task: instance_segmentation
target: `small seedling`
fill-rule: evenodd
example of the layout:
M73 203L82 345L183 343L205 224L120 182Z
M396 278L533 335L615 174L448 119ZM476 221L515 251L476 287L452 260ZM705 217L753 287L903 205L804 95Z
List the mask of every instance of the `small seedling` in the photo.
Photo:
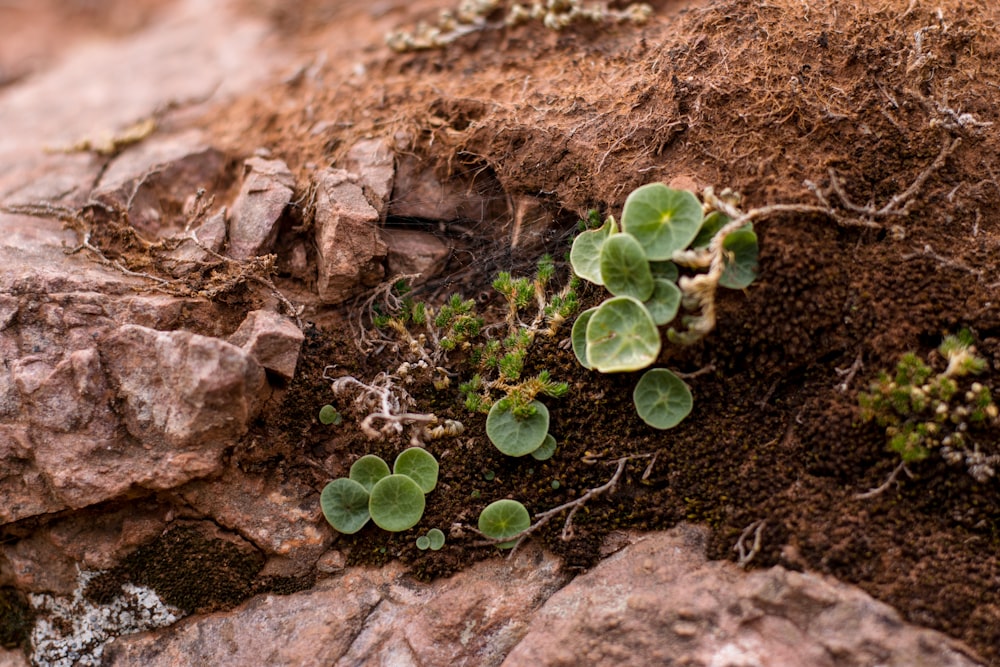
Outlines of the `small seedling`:
M320 422L325 425L339 425L342 421L342 415L331 405L327 404L320 409L318 417Z
M365 455L359 459L350 467L349 478L359 483L370 493L372 489L377 482L391 473L387 464L380 457L373 455Z
M369 510L374 523L385 530L396 533L416 526L423 514L426 500L420 486L407 475L393 474L379 480L372 489L369 502Z
M705 216L703 206L694 194L655 183L636 188L625 201L620 229L610 215L601 228L581 233L576 238L569 258L577 276L606 288L613 295L598 306L579 314L570 335L574 354L583 367L603 373L634 372L653 365L661 352L660 328L675 321L681 309L700 309L699 315L682 317L683 330L669 329L666 336L674 344L689 344L705 336L715 325L715 292L718 286L739 290L749 285L757 275L757 238L745 216L733 219L717 209ZM649 425L660 430L674 427L689 414L693 406L690 392L682 380L666 368L648 371L638 382L633 397L638 414ZM736 213L734 206L707 192L708 206ZM697 272L694 276L680 276L679 265Z
M481 512L478 522L479 531L484 535L495 540L504 540L518 535L529 528L531 524L529 513L522 503L508 499L503 499L490 504ZM515 541L507 541L497 545L503 549L509 549L515 545Z

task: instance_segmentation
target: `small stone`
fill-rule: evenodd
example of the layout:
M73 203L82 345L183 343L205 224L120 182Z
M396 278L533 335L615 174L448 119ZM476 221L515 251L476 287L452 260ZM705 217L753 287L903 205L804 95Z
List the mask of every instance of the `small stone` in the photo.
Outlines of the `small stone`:
M415 283L425 282L443 270L451 251L450 247L440 239L432 234L414 230L392 229L385 231L384 236L388 249L388 266L390 275L401 275L420 274L420 278L413 281Z
M321 572L328 574L332 574L343 570L346 563L346 557L343 552L331 549L322 555L318 560L315 567Z
M183 241L172 251L166 255L175 262L170 268L172 274L178 277L184 275L197 268L198 263L211 260L211 255L208 251L218 253L221 249L226 236L225 209L223 208L214 214L187 235L188 239Z
M348 152L345 165L348 171L356 173L368 196L369 202L379 214L380 220L384 221L392 191L395 175L395 156L384 139L364 139L355 144Z
M328 304L338 303L352 296L358 287L373 287L384 278L383 264L387 251L386 245L382 240L377 226L379 215L366 199L362 189L345 170L329 169L319 174L317 178L315 229L318 257L318 290L321 300Z
M249 313L239 328L229 339L230 343L242 348L264 368L290 380L293 377L304 336L301 330L288 318L270 311L257 310Z
M235 259L244 260L270 252L278 232L278 220L292 198L295 178L282 160L271 160L260 157L252 157L244 162L244 182L230 212L230 242L228 254Z

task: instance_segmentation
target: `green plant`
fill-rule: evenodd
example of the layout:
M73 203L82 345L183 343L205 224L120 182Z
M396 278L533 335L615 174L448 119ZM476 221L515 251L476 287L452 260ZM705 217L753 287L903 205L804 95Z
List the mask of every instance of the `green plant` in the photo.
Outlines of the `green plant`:
M620 231L614 218L609 216L600 228L581 232L575 240L569 257L576 276L605 287L613 295L597 306L581 313L570 332L573 352L583 367L605 373L634 372L655 364L662 347L660 327L673 323L681 310L698 312L681 318L681 327L667 330L667 338L673 344L690 344L704 337L715 326L715 294L718 286L742 290L757 277L757 238L749 221L750 215L740 215L733 202L717 197L707 189L704 207L694 194L655 183L639 187L626 198ZM649 425L658 429L673 428L692 411L692 397L686 385L675 373L659 367L644 374L632 394L638 414ZM681 275L679 267L687 268L692 275Z
M504 540L518 535L528 529L531 524L529 513L523 504L515 500L503 499L494 502L487 506L481 513L478 520L478 530L487 537L494 540ZM503 541L498 546L503 549L513 548L515 541Z
M524 377L523 372L528 351L540 331L553 336L561 324L576 312L578 305L574 280L555 293L549 287L556 271L553 259L546 254L539 261L534 278L516 277L502 271L493 282L493 288L506 299L506 335L501 338L488 338L472 351L471 360L477 370L471 379L460 386L468 410L488 413L486 431L491 443L504 453L511 456L525 456L537 450L545 441L549 424L549 413L539 396L560 397L568 393L567 383L553 381L548 370L542 370L532 377ZM494 396L502 391L502 397L494 401Z
M970 331L964 330L958 334L945 337L937 351L948 364L944 370L937 372L915 353L904 354L897 364L894 376L883 371L867 390L858 394L862 422L874 422L885 429L889 449L899 455L903 465L926 460L936 449L948 463L965 465L970 475L981 483L994 476L996 467L1000 462L1000 455L985 453L974 439L974 433L997 421L998 409L987 387L978 382L966 383L966 376L983 373L987 368L986 360L977 355Z
M416 542L416 546L421 550L431 549L433 551L438 551L444 546L445 540L445 536L443 532L436 528L429 530L426 534L417 538Z
M551 434L547 434L542 444L538 448L531 452L531 456L538 461L544 461L550 459L555 453L557 449L557 443L555 439Z
M331 405L327 404L320 409L318 417L320 422L325 425L339 425L342 421L342 415Z
M379 527L392 532L407 530L418 523L425 509L425 495L436 487L439 465L431 453L419 447L412 447L397 455L391 474L386 462L376 455L365 455L352 464L348 478L339 478L328 483L321 493L321 508L326 519L334 529L345 534L357 533L370 519Z

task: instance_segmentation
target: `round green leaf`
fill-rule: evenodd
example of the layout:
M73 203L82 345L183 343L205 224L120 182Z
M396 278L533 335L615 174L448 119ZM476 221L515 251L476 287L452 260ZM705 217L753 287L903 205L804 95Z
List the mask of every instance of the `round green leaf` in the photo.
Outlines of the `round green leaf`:
M718 285L732 289L742 289L750 285L756 278L758 274L758 245L756 233L749 229L742 228L728 234L723 241L724 263L724 270Z
M331 405L327 404L320 409L318 417L320 422L325 425L339 425L342 421L342 417L338 411Z
M423 514L425 507L424 493L416 482L407 475L394 474L383 478L376 483L370 494L369 509L372 519L379 527L391 532L397 532L409 529L418 523Z
M433 455L421 447L411 447L399 454L394 463L393 470L395 474L405 475L414 480L425 494L431 492L435 487L438 479L439 465Z
M549 420L549 413L545 405L536 400L529 405L534 408L534 413L524 418L517 418L510 409L509 400L500 400L495 403L488 414L486 422L486 433L493 444L503 453L515 457L523 456L531 453L541 446L548 432Z
M586 334L587 326L592 316L598 309L595 307L582 312L575 321L571 331L571 340L574 353L580 364L585 368L589 370L593 368L588 362L586 352Z
M423 550L427 550L430 546L430 539L425 535L417 538L415 542L418 549Z
M551 434L547 434L541 446L538 447L535 451L531 452L531 456L538 461L544 461L550 459L555 454L557 447L557 443L555 439Z
M500 540L517 535L530 527L530 517L526 508L520 502L508 499L503 499L490 504L481 512L478 522L479 531L490 538ZM500 548L510 548L514 546L514 541L499 544Z
M427 536L429 543L429 548L434 551L440 550L445 545L445 536L443 532L437 528L433 528L428 531Z
M334 529L341 533L348 534L353 534L359 531L369 520L369 493L359 482L346 478L339 478L326 485L321 494L321 508L325 517Z
M606 300L591 317L586 330L586 358L596 370L607 373L635 371L651 365L659 354L661 343L659 332L651 315L642 303L628 295Z
M373 455L365 455L352 464L349 475L349 478L359 483L370 493L373 486L381 479L389 475L390 471L388 465L380 457Z
M655 324L659 326L667 324L675 318L681 302L682 294L680 289L675 283L662 279L655 279L654 284L654 290L652 295L644 304Z
M643 246L632 236L628 234L612 235L604 244L600 256L600 269L606 288L615 296L632 296L642 301L650 297L653 289L653 279Z
M635 237L644 249L647 257L651 261L669 260L675 251L685 249L693 241L702 225L702 207L696 196L689 191L671 189L660 183L653 183L638 188L631 193L626 200L622 216L622 230Z
M652 369L644 374L634 389L633 398L638 414L647 424L658 429L669 429L681 422L692 410L693 400L687 385L673 373L666 369Z
M677 282L679 275L679 270L676 264L670 261L658 261L649 263L651 273L654 279L663 279L673 282Z
M707 248L716 234L727 224L730 222L730 218L721 212L714 211L705 217L700 229L694 240L690 244L692 248L696 249Z
M613 217L609 216L602 227L598 229L581 233L574 240L570 254L570 261L576 275L598 285L603 285L599 262L603 245L610 235L617 233L617 227Z

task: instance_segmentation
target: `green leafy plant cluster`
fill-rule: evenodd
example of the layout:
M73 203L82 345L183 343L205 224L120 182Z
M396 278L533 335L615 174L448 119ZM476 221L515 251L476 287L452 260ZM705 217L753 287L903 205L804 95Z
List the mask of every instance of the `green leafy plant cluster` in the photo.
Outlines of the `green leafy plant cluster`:
M974 432L997 420L998 409L988 388L978 382L966 382L967 376L980 374L987 369L987 361L977 355L970 332L964 331L945 338L937 350L948 366L938 373L915 353L905 354L897 364L894 375L883 371L867 392L859 393L858 400L863 422L874 422L885 429L889 449L898 454L904 464L924 461L936 449L948 463L965 465L972 476L981 482L993 476L1000 457L983 452L973 439Z
M404 531L416 525L423 515L425 507L425 495L433 490L437 483L439 466L433 455L419 447L412 447L398 454L391 471L384 460L374 455L363 456L352 465L348 477L336 479L328 484L321 493L321 507L325 517L334 529L345 534L355 534L371 520L382 529L392 532Z
M687 345L705 336L715 325L715 293L717 288L742 289L751 284L757 276L758 242L751 224L736 222L719 210L707 211L693 193L655 183L639 187L626 198L620 228L610 215L599 229L585 231L576 237L569 259L577 276L605 288L613 295L598 306L582 312L574 324L571 338L575 355L583 367L605 373L632 372L653 366L662 350L661 328L674 323L682 310L699 312L681 317L681 329L672 327L666 332L669 342ZM686 384L674 373L661 367L644 373L632 395L639 416L652 427L664 430L678 425L692 410L692 397ZM688 269L695 275L681 275L680 267Z
M555 439L549 434L549 412L545 405L536 398L540 395L557 398L565 395L569 389L567 383L554 381L547 369L525 378L523 372L528 352L539 330L553 336L559 326L579 308L573 281L556 294L549 288L555 273L555 264L550 255L541 257L534 278L521 277L517 278L506 272L501 272L493 282L493 288L505 298L507 305L505 318L506 334L501 338L488 338L473 351L470 360L477 370L472 378L459 387L469 411L487 412L486 432L489 439L501 452L514 457L531 455L542 461L552 456L556 447ZM495 401L493 396L502 392L502 397Z

